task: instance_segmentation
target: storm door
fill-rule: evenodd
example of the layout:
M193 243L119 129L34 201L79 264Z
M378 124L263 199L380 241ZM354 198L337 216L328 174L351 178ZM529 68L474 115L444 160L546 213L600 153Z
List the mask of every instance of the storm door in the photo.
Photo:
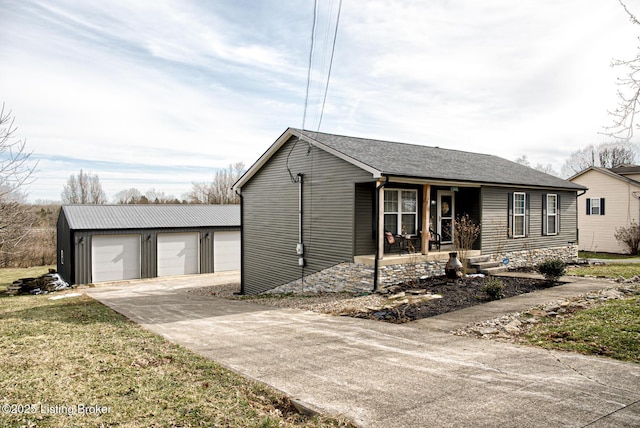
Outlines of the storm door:
M437 226L437 232L441 235L441 244L449 244L453 243L454 231L454 220L455 216L454 209L454 193L450 191L438 191L437 207L438 211Z

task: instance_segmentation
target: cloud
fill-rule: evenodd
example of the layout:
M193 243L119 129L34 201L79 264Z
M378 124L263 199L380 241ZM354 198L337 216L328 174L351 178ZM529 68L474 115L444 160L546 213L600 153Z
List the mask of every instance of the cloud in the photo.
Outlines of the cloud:
M253 2L135 1L112 0L90 3L62 0L48 1L26 0L8 4L0 10L3 66L0 70L0 92L30 148L43 159L39 180L32 187L32 198L56 199L67 176L83 167L124 188L146 177L161 191L163 179L170 186L179 167L192 176L239 161L252 164L287 127L302 125L313 5L290 0ZM557 168L572 151L604 139L597 133L608 123L607 110L615 107L615 79L621 72L608 66L612 58L630 58L637 52L635 28L617 3L594 0L557 2L549 0L463 2L459 0L430 2L370 0L344 1L327 102L322 113L323 96L338 2L319 2L317 34L306 126L315 130L323 113L322 131L491 153L511 159L527 154L531 163L553 163ZM48 168L58 167L56 156L65 158L64 175ZM121 165L127 179L119 179L116 165Z

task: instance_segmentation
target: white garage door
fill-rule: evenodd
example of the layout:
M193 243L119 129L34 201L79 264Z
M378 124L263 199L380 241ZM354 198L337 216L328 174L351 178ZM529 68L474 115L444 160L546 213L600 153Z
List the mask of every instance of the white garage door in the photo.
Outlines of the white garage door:
M168 276L192 274L199 274L199 233L165 233L163 234L158 234L157 243L158 267L158 276Z
M214 232L214 272L237 270L240 270L240 231L227 231L223 232Z
M97 235L92 237L92 282L98 282L113 281L129 279L137 279L141 277L140 260L140 235Z

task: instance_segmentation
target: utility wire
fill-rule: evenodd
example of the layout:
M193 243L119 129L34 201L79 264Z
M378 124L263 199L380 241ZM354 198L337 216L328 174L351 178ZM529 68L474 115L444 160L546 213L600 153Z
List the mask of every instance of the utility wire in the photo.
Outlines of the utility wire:
M328 72L327 77L322 105L319 119L317 129L319 132L321 125L327 96L330 79L331 75L332 67L335 51L337 37L340 19L342 0L339 1L338 9L335 28L333 41Z
M314 5L313 22L311 36L311 43L309 55L307 80L305 101L304 108L302 124L302 129L306 128L305 127L310 87L312 66L314 49L316 28L317 22L317 12L318 4L317 0L315 0Z

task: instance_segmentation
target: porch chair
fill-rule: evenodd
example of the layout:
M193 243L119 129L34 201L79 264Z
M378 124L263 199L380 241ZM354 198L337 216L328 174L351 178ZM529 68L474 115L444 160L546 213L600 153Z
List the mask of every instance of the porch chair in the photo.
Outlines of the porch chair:
M400 241L399 236L395 236L390 232L386 230L385 231L385 253L390 253L394 245L397 247L399 255L400 253L401 255L402 247Z
M429 231L430 236L429 239L429 251L430 249L431 251L434 246L436 247L438 251L440 251L441 245L441 236L430 228Z

